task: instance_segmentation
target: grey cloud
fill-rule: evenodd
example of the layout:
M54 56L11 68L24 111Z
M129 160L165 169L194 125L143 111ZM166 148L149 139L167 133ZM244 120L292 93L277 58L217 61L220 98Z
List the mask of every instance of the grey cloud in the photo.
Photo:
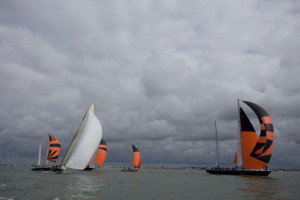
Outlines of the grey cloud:
M223 3L212 1L167 2L149 1L137 2L75 1L71 4L67 2L1 1L0 8L0 139L1 162L35 163L39 143L45 145L49 131L58 137L63 147L62 156L68 146L90 102L95 102L95 111L103 126L103 137L109 145L108 162L129 162L132 143L136 144L142 153L143 162L157 163L166 162L208 165L215 163L214 121L217 120L222 162L231 165L235 152L237 128L237 99L252 101L267 109L273 118L275 130L275 146L271 166L281 166L300 167L300 162L293 162L299 153L299 137L297 127L299 119L299 49L299 5L293 1L250 1ZM242 104L258 133L260 128L256 116L247 106Z

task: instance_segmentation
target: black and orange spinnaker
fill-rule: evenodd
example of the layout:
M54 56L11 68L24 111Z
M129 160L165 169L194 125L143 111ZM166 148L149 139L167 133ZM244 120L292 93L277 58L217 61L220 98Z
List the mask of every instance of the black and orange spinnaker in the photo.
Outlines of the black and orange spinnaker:
M60 153L61 149L61 146L59 140L55 137L53 135L49 134L49 150L47 158L47 160L54 162L56 162Z
M132 144L133 151L134 155L132 156L134 156L133 160L133 164L136 168L140 168L141 166L141 158L140 153L136 146Z
M94 162L100 166L103 166L104 163L106 158L107 152L107 146L104 140L102 138L98 147L98 150L96 158L95 156Z
M257 142L250 155L255 158L264 162L265 163L269 163L272 154L273 148L274 133L273 124L272 120L268 112L258 105L251 102L246 101L242 101L246 104L255 112L258 118L260 123L261 129L260 135Z
M252 157L251 158L251 153L258 140L256 132L247 116L242 108L240 108L240 118L241 128L240 126L241 132L242 151L243 163L243 168L250 169L261 169L266 168L266 164L263 162ZM237 154L234 162L237 163Z

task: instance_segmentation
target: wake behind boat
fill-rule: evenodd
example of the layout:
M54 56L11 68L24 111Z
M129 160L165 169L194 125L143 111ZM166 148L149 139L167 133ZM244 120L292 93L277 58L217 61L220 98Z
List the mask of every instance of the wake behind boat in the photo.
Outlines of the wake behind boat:
M121 170L121 171L126 172L134 172L138 171L138 170L141 166L141 158L140 153L136 146L132 144L133 152L133 159L132 166L130 167L123 167Z
M273 148L274 132L273 127L272 120L268 112L261 107L256 104L246 101L242 101L246 104L255 112L260 122L261 128L261 132L259 138L257 138L256 132L247 116L243 110L240 106L238 100L239 118L238 145L238 149L235 158L236 168L220 168L218 165L218 160L216 163L216 167L208 168L206 169L207 173L213 174L234 175L245 175L264 176L268 176L272 171L267 167L267 163L269 163L272 154ZM217 131L216 133L216 142L217 140ZM217 160L218 158L218 151L217 153Z
M80 170L84 170L90 161L97 147L101 140L102 136L102 128L99 119L95 116L94 111L94 103L92 103L84 116L78 129L59 167L55 167L50 170L58 172L63 172L66 168L70 168Z

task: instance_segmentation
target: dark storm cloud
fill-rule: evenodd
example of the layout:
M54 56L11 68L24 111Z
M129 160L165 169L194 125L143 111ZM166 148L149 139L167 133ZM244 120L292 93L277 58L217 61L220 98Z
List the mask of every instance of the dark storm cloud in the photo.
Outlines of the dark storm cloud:
M253 101L268 110L273 118L275 130L275 141L274 154L271 160L271 166L300 167L298 159L300 140L298 125L300 121L299 98L300 100L299 67L300 48L299 35L299 4L293 1L233 1L229 2L207 1L142 1L115 2L97 1L52 2L44 1L1 1L0 6L0 147L1 162L32 163L36 161L38 144L45 146L48 132L53 133L61 141L64 153L79 125L80 121L91 102L95 101L95 111L103 127L103 136L109 147L108 162L129 162L132 142L142 151L143 162L159 163L163 162L186 163L200 165L214 164L215 138L214 120L217 121L222 164L231 164L236 150L237 120L237 99ZM254 113L246 105L241 104L250 118L258 133L259 123Z

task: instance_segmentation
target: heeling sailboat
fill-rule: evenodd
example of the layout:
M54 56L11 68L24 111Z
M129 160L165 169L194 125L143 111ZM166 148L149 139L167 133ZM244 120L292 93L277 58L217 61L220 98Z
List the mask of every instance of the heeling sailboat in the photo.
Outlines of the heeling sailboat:
M33 171L41 171L42 170L41 161L41 145L40 143L39 149L38 160L38 164L30 169Z
M130 171L128 172L138 171L138 170L141 166L141 158L140 153L136 146L132 144L133 152L133 157L132 166L127 168L125 168L125 167L120 170L122 171Z
M94 169L96 167L93 165L93 161L94 162L101 167L102 167L105 161L107 153L107 146L104 140L102 138L100 142L100 143L97 149L91 159L89 163L85 169L83 170L89 170L89 171Z
M59 167L51 170L56 171L62 171L68 168L76 169L78 170L82 170L86 167L94 153L94 152L102 138L102 127L99 120L94 113L94 103L92 103L84 116L78 129Z
M245 175L268 176L272 171L267 167L267 163L269 163L272 154L273 148L274 132L273 127L272 120L268 112L261 107L256 104L246 101L242 101L246 104L255 112L260 122L261 130L259 138L257 138L256 132L247 116L243 110L239 105L239 101L238 100L239 116L238 146L238 149L234 161L236 164L236 168L228 169L230 168L220 168L218 167L206 169L207 172L211 174L218 174L241 175Z

